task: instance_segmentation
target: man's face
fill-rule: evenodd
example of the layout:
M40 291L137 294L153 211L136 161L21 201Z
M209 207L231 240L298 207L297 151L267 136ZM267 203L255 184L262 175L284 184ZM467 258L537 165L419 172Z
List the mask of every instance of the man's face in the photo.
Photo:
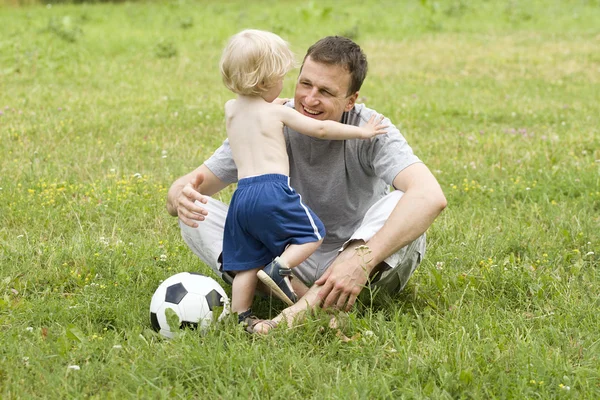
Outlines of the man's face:
M305 60L297 82L294 99L295 103L295 109L304 115L319 120L329 120L340 121L343 112L348 111L353 107L358 96L358 92L352 94L348 97L348 90L351 79L350 73L340 66L336 65L330 65L316 62L307 57Z

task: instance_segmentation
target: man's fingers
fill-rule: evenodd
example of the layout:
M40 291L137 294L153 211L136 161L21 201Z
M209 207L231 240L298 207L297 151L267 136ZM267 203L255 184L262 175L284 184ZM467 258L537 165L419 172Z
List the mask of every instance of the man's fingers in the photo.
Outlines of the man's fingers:
M339 296L336 304L336 308L340 310L344 310L345 308L345 304L348 298L348 294L344 292L341 292Z
M351 294L348 299L345 309L345 311L350 311L356 301L356 300L358 296L353 294Z
M179 205L179 210L183 210L188 212L189 213L206 216L208 213L205 209L198 204L197 205L196 200L188 198L186 195L180 202ZM189 215L187 216L191 217L193 216Z
M180 221L184 223L184 224L193 228L197 228L199 220L197 214L190 213L189 211L184 209L180 209L179 211L178 209L178 217Z
M182 191L182 194L186 197L193 202L193 201L197 200L203 203L207 203L207 201L205 197L194 188L192 183L185 185Z
M183 206L180 210L183 215L188 218L201 221L204 220L206 215L208 214L207 211L197 206L193 206L193 209L189 208L183 208Z
M340 295L340 291L334 287L329 294L323 304L323 308L330 308L336 301Z
M324 285L328 278L331 273L331 269L327 269L323 275L317 280L316 279L315 284L320 285ZM323 290L322 288L321 291Z
M324 282L326 283L322 286L317 295L318 301L321 302L326 298L328 297L330 293L333 288L333 284L330 282Z

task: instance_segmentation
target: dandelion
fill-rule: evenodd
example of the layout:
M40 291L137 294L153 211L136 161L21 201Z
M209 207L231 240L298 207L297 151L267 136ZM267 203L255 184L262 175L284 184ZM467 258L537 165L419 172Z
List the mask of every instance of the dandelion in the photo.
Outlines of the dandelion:
M80 370L80 366L76 365L69 365L67 369L72 370Z

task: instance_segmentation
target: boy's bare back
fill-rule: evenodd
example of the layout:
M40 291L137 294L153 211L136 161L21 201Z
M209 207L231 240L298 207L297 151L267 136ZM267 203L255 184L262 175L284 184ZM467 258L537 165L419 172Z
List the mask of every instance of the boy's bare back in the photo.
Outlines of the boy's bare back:
M289 163L283 131L283 123L277 110L285 107L281 105L269 103L260 97L248 96L239 96L237 100L229 100L225 106L225 113L227 133L235 162L238 170L238 179L258 175L275 173L289 176Z

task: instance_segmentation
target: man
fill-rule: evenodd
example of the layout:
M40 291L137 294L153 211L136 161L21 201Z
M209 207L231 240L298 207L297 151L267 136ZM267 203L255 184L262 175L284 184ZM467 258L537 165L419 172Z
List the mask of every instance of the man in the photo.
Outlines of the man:
M419 159L397 129L387 119L383 122L389 125L388 133L369 140L330 141L308 137L285 127L284 132L290 163L290 182L306 203L323 221L328 233L320 248L306 261L294 269L295 278L292 282L301 300L283 312L288 321L301 311L320 304L325 308L332 307L349 310L368 281L390 292L401 291L425 253L425 232L446 205L446 199L436 179ZM320 120L332 120L357 126L376 112L356 103L367 69L366 57L358 45L349 39L335 36L321 39L307 50L296 86L293 106L298 113ZM210 197L237 180L237 172L226 140L221 147L197 169L175 181L168 192L167 209L170 214L179 217L182 236L192 251L226 281L231 283L231 277L223 273L220 267L220 259L227 206ZM282 315L274 320L281 321Z

